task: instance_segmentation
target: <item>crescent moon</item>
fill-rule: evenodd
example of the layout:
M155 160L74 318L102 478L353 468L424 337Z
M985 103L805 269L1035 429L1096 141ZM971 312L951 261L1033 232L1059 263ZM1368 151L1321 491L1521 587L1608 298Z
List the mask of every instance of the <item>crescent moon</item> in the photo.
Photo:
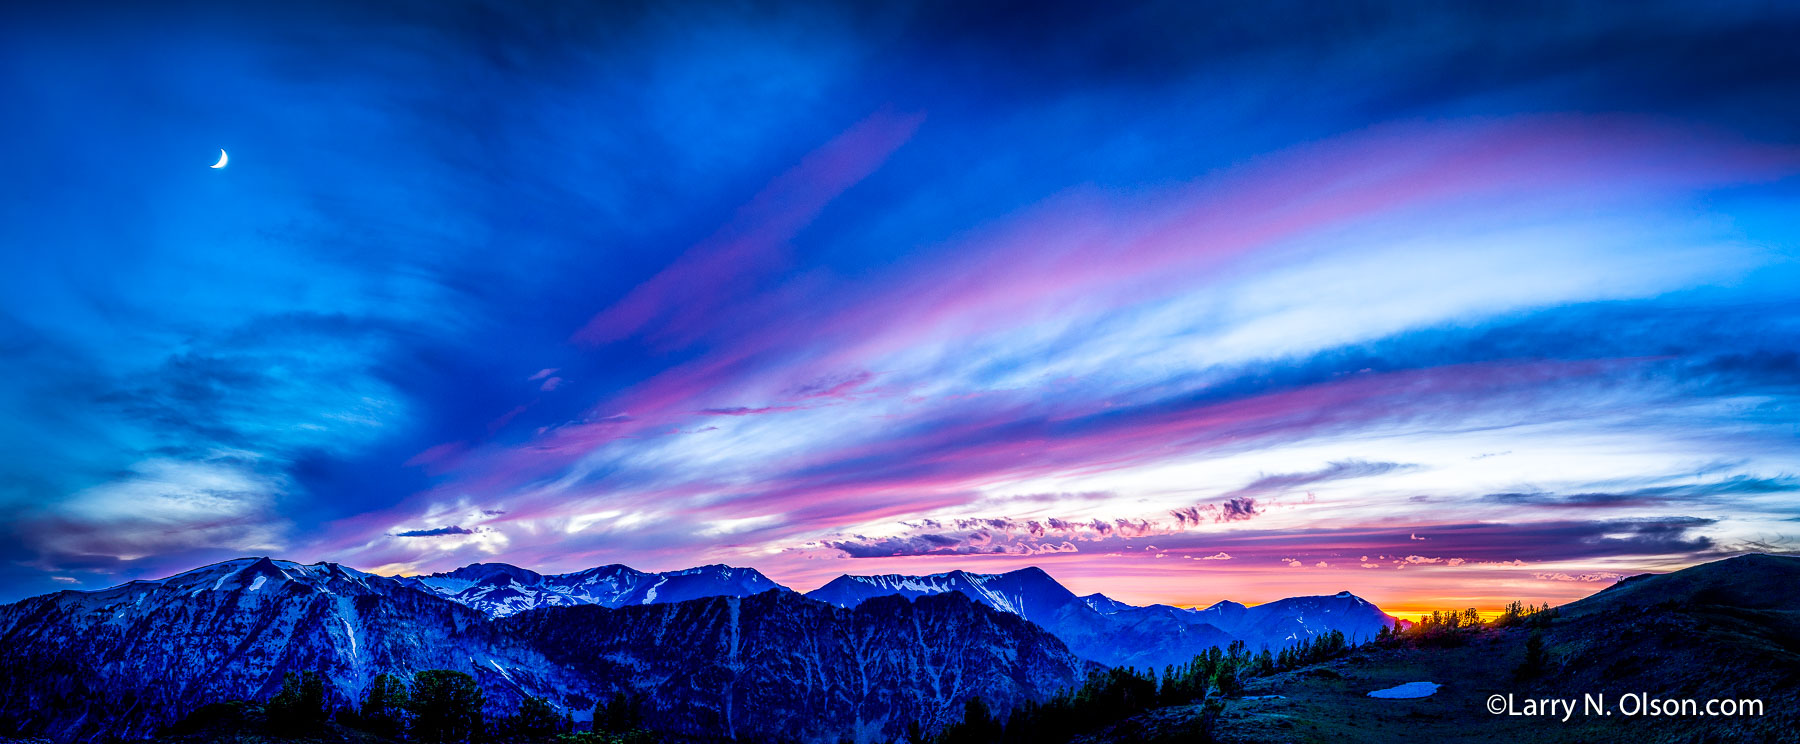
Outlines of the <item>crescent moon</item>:
M225 150L221 149L221 156L218 162L210 167L214 169L221 169L227 166L228 156Z

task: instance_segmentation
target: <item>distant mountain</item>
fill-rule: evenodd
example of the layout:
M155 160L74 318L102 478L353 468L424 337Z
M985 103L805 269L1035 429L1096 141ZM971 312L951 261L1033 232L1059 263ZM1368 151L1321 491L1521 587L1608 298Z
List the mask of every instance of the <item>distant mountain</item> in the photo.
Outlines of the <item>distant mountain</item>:
M1243 618L1248 609L1245 605L1228 600L1222 600L1202 610L1190 610L1198 621L1207 623L1223 629L1228 628L1238 628L1242 623Z
M649 719L665 728L707 739L724 734L769 739L888 741L913 719L932 725L953 719L968 696L979 696L997 709L1045 697L1080 680L1089 667L1048 631L956 595L870 602L855 610L840 609L778 588L749 597L722 596L674 601L689 594L720 591L762 578L719 566L657 575L603 568L570 582L495 563L428 579L441 583L380 577L328 563L308 565L258 558L223 562L155 581L138 581L95 592L63 591L0 607L0 735L46 736L61 741L143 738L208 702L270 698L287 672L318 671L325 677L336 707L360 699L375 675L445 668L471 674L482 687L492 716L512 714L525 694L543 696L579 719L614 691L630 690L649 695ZM502 586L550 588L549 596L593 599L576 606L544 606L494 619L441 593ZM491 591L477 601L506 602ZM633 603L612 610L601 601ZM554 589L587 586L585 594Z
M1219 602L1204 610L1191 611L1199 620L1243 639L1253 647L1264 645L1277 648L1293 644L1301 639L1340 630L1352 642L1364 642L1374 639L1383 627L1392 627L1395 620L1371 603L1346 591L1332 595L1292 597L1250 607L1232 602Z
M921 576L885 575L864 576L844 575L805 595L809 598L843 607L853 607L871 598L882 596L914 597L957 592L999 611L1016 615L1041 624L1060 615L1071 605L1088 606L1041 569L1029 567L1002 574L982 574L959 571Z
M565 574L545 575L502 563L479 563L443 573L396 578L403 583L440 595L498 618L535 608L595 605L607 607L674 602L710 596L749 596L782 587L753 569L716 565L652 574L616 564Z
M1081 596L1081 600L1096 611L1102 614L1112 614L1121 610L1132 608L1133 606L1106 596L1100 593Z
M920 576L895 575L841 576L805 596L847 608L880 596L915 597L956 592L998 611L1014 614L1043 626L1065 642L1078 656L1111 666L1146 666L1157 669L1186 661L1212 647L1242 640L1252 649L1285 647L1307 637L1341 629L1350 639L1370 639L1395 620L1370 603L1346 592L1330 596L1289 598L1250 608L1231 602L1221 602L1201 611L1162 605L1135 607L1099 594L1076 596L1040 568L1032 567L1001 574L983 574L960 571Z

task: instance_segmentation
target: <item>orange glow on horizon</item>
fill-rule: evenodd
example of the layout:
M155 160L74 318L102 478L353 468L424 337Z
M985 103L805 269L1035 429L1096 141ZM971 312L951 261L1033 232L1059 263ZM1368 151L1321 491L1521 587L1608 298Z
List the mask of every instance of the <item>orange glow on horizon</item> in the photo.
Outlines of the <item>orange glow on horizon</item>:
M1140 554L1087 555L1076 559L1060 556L916 556L884 558L762 561L761 570L780 583L803 592L820 586L841 574L929 574L960 570L978 573L1002 573L1035 565L1078 596L1099 593L1132 605L1160 604L1202 609L1224 599L1252 606L1290 597L1328 595L1348 590L1401 620L1417 621L1420 615L1474 608L1484 620L1498 616L1509 603L1561 606L1604 590L1611 582L1544 579L1539 574L1571 572L1568 568L1536 564L1506 567L1425 565L1366 569L1352 563L1324 568L1300 568L1242 560L1212 562L1159 560ZM1644 566L1631 572L1670 570L1664 566Z

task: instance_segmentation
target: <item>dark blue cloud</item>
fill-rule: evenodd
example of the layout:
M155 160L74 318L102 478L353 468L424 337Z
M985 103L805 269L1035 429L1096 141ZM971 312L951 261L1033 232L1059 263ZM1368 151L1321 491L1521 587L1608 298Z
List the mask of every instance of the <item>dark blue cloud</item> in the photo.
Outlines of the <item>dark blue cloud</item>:
M1624 490L1557 493L1536 491L1484 494L1483 499L1500 504L1572 507L1618 507L1677 504L1690 504L1717 501L1715 497L1728 496L1779 494L1800 491L1800 478L1785 476L1770 478L1737 475L1717 481L1642 487Z
M1416 465L1388 462L1371 462L1359 460L1347 460L1330 463L1325 467L1312 471L1265 475L1225 495L1230 496L1250 496L1269 493L1276 493L1318 483L1347 479L1375 476L1415 468Z
M436 537L458 535L472 535L474 531L455 525L445 527L397 532L392 536L403 538L426 537Z

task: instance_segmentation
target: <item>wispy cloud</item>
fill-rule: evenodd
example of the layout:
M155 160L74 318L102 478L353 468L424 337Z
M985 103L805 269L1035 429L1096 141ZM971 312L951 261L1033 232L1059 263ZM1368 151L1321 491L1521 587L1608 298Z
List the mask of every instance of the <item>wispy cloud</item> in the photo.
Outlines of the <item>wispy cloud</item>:
M1713 500L1717 497L1789 493L1800 490L1800 478L1786 475L1770 478L1736 475L1729 478L1715 481L1644 487L1615 491L1560 493L1538 491L1494 493L1483 496L1485 500L1502 504L1582 508L1651 506L1675 503L1699 503Z
M394 537L408 538L423 537L439 537L453 535L472 535L475 531L454 525L444 527L405 531L393 533Z
M1325 467L1314 471L1265 475L1226 495L1231 496L1252 496L1270 493L1276 493L1325 482L1348 479L1372 477L1419 467L1415 465L1389 462L1370 462L1359 460L1349 460L1340 462L1332 462Z

